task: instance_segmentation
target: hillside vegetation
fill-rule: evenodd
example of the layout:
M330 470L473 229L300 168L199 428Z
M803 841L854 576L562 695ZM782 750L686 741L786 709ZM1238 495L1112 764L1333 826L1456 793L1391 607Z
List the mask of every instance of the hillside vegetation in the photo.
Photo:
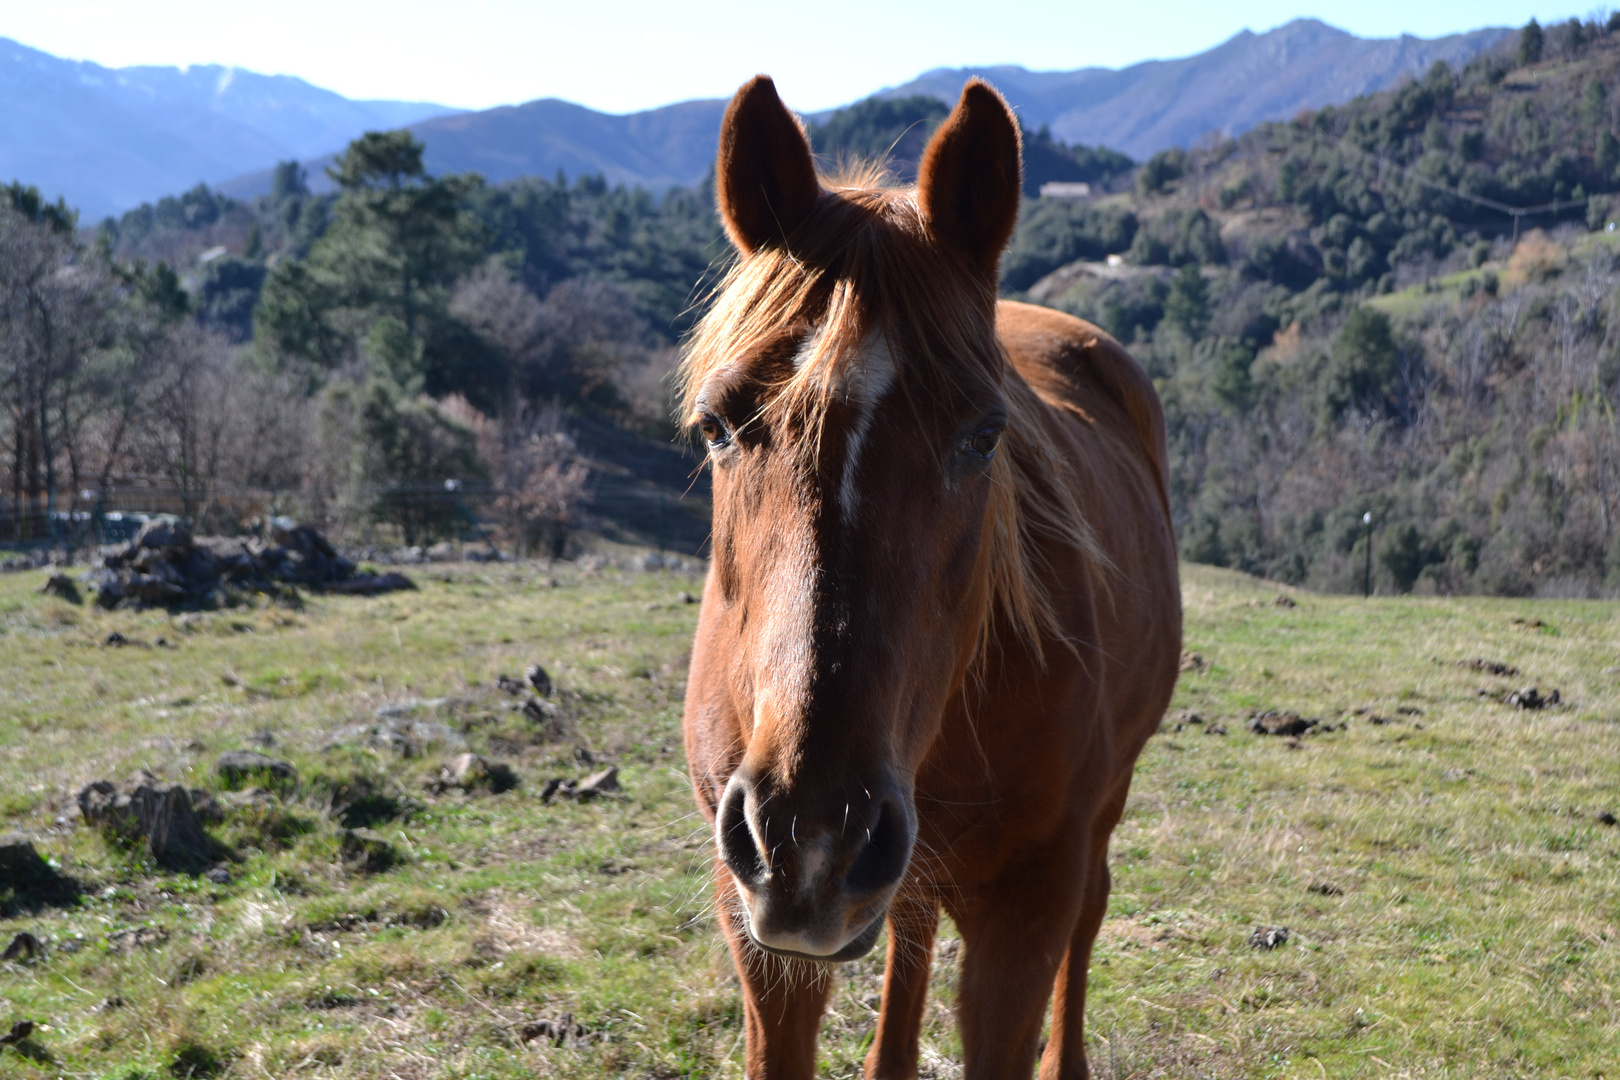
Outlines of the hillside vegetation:
M421 592L186 615L84 609L36 593L42 573L0 575L0 834L21 830L79 893L41 895L0 880L0 948L27 931L46 951L0 963L1 1023L36 1022L29 1039L0 1051L0 1077L95 1076L535 1077L741 1077L740 991L709 905L712 836L692 809L678 725L697 580L592 562L443 567L418 577ZM1620 1041L1620 965L1611 918L1620 898L1620 804L1620 625L1610 604L1465 598L1333 598L1274 588L1223 570L1185 568L1188 659L1165 730L1149 743L1113 846L1113 895L1093 963L1088 1032L1099 1076L1312 1077L1467 1074L1493 1078L1607 1075ZM141 770L212 794L221 880L170 871L77 818L76 791ZM840 969L822 1040L819 1075L858 1076L881 979L882 948ZM954 1019L956 932L945 924L923 1029L924 1076L961 1075ZM230 778L215 768L220 754L245 748L289 762L293 777ZM544 795L548 779L577 780L614 765L623 791L588 802ZM554 684L545 709L530 713L497 680L540 661ZM440 780L462 751L512 769L515 785ZM1251 734L1247 718L1268 709L1321 721L1300 739ZM1505 705L1504 694L1531 683L1562 704L1534 712ZM1267 951L1249 945L1256 929L1283 927L1289 940ZM372 853L357 859L344 830L360 829Z
M1620 549L1614 542L1616 444L1613 411L1620 360L1609 196L1620 184L1615 91L1620 88L1620 43L1606 27L1572 22L1545 30L1531 26L1504 52L1486 56L1459 72L1442 65L1398 91L1311 113L1194 150L1156 155L1136 171L1133 190L1087 205L1046 202L1029 206L1006 262L1007 286L1096 322L1126 342L1154 376L1169 413L1177 529L1186 556L1329 590L1362 587L1371 512L1374 588L1590 595L1620 585ZM1534 209L1517 219L1498 207Z
M1026 132L1026 206L1003 264L1005 293L1077 313L1121 338L1154 376L1170 420L1174 517L1185 556L1319 589L1593 595L1620 587L1614 395L1620 360L1613 305L1620 267L1607 229L1620 180L1620 42L1611 25L1572 21L1545 28L1532 23L1458 70L1442 63L1400 88L1134 163L1107 148L1065 145L1045 129ZM464 529L461 510L400 511L452 477L500 512L501 542L522 548L581 519L575 435L614 427L669 444L667 376L679 341L729 257L707 187L654 195L588 178L487 183L475 175L431 175L415 139L400 133L359 139L333 167L336 194L313 194L297 164L283 164L269 196L237 203L203 187L131 212L67 246L60 225L72 216L14 187L12 205L80 268L91 306L110 315L37 390L58 412L28 405L29 377L11 380L10 451L0 465L16 520L146 476L170 477L189 507L226 507L226 492L248 490L348 535L379 528L413 543ZM813 145L827 167L879 155L903 181L945 106L925 96L876 98L811 124ZM141 398L180 358L279 410L247 424L228 394ZM1046 179L1088 181L1090 200L1036 198ZM685 487L672 451L663 469L670 501ZM595 477L635 473L629 459L591 466ZM240 447L291 447L285 454L240 454Z

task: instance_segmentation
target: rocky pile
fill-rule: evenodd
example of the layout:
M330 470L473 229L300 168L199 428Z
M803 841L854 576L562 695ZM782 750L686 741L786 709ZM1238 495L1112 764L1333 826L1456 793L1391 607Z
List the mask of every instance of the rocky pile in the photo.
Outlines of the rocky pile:
M184 526L162 521L149 521L129 543L102 548L97 565L85 579L102 607L134 606L223 605L232 591L278 593L296 585L321 591L367 595L416 587L406 576L396 573L359 573L354 563L340 555L316 529L284 519L275 519L271 526L269 543L260 538L195 537Z

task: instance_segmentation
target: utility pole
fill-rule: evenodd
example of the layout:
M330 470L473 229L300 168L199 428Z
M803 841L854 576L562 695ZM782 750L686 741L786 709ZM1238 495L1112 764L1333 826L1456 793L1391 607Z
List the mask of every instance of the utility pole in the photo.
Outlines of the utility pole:
M1366 550L1364 576L1364 597L1370 598L1371 592L1372 533L1372 513L1368 511L1363 514L1363 522L1366 527Z

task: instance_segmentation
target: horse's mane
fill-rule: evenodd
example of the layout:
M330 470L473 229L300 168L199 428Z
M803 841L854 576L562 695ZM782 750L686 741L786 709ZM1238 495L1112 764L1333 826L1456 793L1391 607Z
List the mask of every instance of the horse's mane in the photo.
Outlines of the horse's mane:
M987 570L990 600L980 631L978 653L982 659L995 641L1000 619L1039 657L1043 641L1067 642L1048 584L1042 541L1053 541L1080 551L1088 568L1106 562L1065 478L1069 468L1053 443L1050 410L1010 364L995 334L993 286L970 274L942 272L938 247L929 242L913 189L888 186L882 168L856 164L821 182L827 193L785 246L767 245L738 260L715 288L711 304L687 340L678 374L680 423L693 423L702 386L715 372L781 351L784 341L806 342L796 365L779 365L759 418L791 420L797 429L815 434L802 441L808 454L815 449L827 407L840 390L842 367L859 361L869 335L881 332L899 369L926 364L936 384L987 379L1001 386L1009 417L1001 451L992 461Z

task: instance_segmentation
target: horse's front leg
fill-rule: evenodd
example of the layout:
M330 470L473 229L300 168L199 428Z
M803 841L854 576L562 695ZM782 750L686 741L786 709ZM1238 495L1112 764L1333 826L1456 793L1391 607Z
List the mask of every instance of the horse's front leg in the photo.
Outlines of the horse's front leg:
M742 983L745 1018L746 1057L745 1074L747 1080L810 1080L814 1077L818 1028L832 986L832 966L782 958L765 951L752 941L745 927L742 905L729 871L718 867L718 910L738 974Z
M958 1014L963 1047L965 1080L1000 1080L1029 1077L1033 1071L1046 1008L1056 975L1067 952L1080 910L1083 884L1078 852L1044 852L999 877L951 912L961 932L963 947Z
M912 895L902 892L891 906L888 918L889 941L880 1015L872 1047L865 1059L865 1074L868 1080L911 1080L917 1076L920 1030L931 974L933 947L939 916L938 901L931 895Z

